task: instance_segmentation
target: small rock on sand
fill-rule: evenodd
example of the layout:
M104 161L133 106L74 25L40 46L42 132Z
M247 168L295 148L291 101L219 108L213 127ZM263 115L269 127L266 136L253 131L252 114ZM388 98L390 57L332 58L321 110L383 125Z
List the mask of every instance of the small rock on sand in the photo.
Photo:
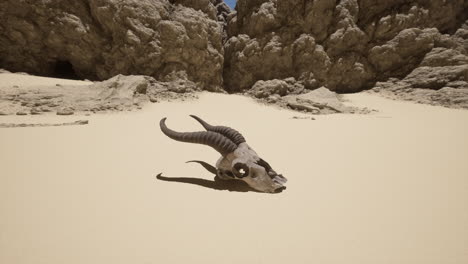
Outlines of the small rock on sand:
M57 115L73 115L74 113L74 111L72 109L68 108L61 108L63 109L59 109L57 112Z
M89 121L87 120L80 120L76 121L70 124L80 125L84 125L89 124Z
M31 109L30 113L33 115L38 115L42 113L42 111L38 109L34 108L32 109Z
M22 111L18 111L16 114L16 115L25 116L23 115L28 115L27 112Z
M305 117L297 116L293 116L292 119L304 119L313 120L317 120L313 117Z

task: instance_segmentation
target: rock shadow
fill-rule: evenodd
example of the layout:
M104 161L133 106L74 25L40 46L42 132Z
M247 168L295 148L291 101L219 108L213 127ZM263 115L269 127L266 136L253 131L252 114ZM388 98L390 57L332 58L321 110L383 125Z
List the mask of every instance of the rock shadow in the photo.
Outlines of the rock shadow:
M81 78L79 77L70 61L65 61L60 60L55 63L55 65L53 71L52 77L64 79L81 80Z

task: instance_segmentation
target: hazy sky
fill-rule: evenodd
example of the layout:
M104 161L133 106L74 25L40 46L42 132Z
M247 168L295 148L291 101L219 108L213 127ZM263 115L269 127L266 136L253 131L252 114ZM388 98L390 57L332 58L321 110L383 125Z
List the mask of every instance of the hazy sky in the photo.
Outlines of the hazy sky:
M230 9L234 9L234 8L236 4L236 0L225 0L225 1L227 4L228 5L232 8Z

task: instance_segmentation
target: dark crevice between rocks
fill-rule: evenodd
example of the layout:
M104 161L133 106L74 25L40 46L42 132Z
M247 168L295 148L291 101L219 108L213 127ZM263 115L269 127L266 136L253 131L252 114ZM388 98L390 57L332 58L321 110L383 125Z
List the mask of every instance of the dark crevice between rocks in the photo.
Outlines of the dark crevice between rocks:
M376 14L369 15L369 13L364 10L360 9L362 8L362 3L358 3L359 9L358 19L356 23L359 28L363 29L373 21L377 21L384 17L389 16L387 15L395 16L398 14L404 14L408 13L412 6L411 4L406 2L402 2L398 3L398 1L396 1L393 6L390 7L375 13Z
M431 52L431 50L421 55L417 56L416 56L408 60L408 61L405 65L395 68L390 69L384 72L378 72L374 81L370 81L373 83L372 86L364 87L363 91L364 90L370 89L378 82L386 82L390 80L388 79L397 79L402 80L404 79L416 69L420 66L426 55Z
M456 23L454 27L452 29L446 30L441 31L442 34L448 34L453 35L457 30L461 28L464 23L468 20L468 6L465 8L464 8L463 12L459 13L456 19Z
M53 71L53 73L51 77L65 79L81 80L82 78L79 77L75 71L72 64L68 61L58 60L55 64Z

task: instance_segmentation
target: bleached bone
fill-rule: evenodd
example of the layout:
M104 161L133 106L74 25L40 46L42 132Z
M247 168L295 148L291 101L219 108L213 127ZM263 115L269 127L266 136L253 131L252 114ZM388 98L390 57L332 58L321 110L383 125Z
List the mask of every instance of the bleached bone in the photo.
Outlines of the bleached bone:
M165 125L166 117L160 121L160 128L165 135L175 140L185 142L201 144L210 146L216 150L222 155L216 164L216 168L218 177L224 180L240 180L246 182L249 186L258 191L271 193L278 192L286 188L284 185L287 179L280 174L276 173L266 161L260 158L256 152L247 144L245 138L237 131L231 128L224 126L213 126L207 123L197 116L190 115L195 119L208 131L192 132L177 132L170 129Z

